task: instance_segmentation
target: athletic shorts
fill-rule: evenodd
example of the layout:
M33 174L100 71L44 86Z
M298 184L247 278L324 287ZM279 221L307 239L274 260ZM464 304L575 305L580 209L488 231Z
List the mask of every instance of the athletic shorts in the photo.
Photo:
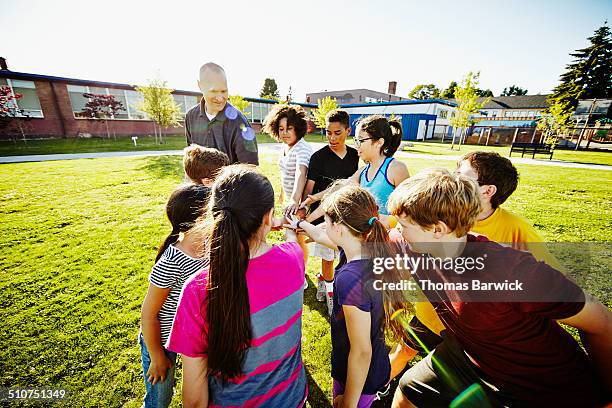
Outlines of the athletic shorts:
M484 379L478 369L468 358L456 340L442 332L443 340L437 347L418 363L405 372L399 381L398 388L406 398L418 407L445 407L478 408L512 406L510 407L522 406L504 395L495 387Z

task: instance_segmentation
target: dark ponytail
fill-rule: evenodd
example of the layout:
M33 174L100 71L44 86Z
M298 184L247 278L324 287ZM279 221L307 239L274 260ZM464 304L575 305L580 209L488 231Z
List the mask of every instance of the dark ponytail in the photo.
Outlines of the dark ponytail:
M209 204L210 232L209 248L210 264L208 275L206 315L209 327L208 338L208 364L211 374L218 376L225 380L242 375L242 364L245 354L251 343L252 337L249 300L246 276L250 253L249 243L261 228L263 218L274 206L274 192L268 179L251 167L243 165L232 165L224 168L212 187L211 199Z
M401 123L399 119L388 119L382 115L371 115L359 120L358 125L361 126L361 130L366 131L373 141L374 141L384 138L384 143L381 149L381 153L387 157L392 157L399 147L401 143L403 135Z
M166 205L166 214L172 226L172 231L165 239L158 249L158 252L155 261L156 263L168 247L177 241L180 233L188 231L194 224L196 220L204 211L206 207L210 190L209 188L199 184L184 184L177 187L170 196Z
M357 186L346 186L327 196L322 204L326 214L334 222L339 222L345 224L354 236L359 237L364 244L363 251L369 259L381 258L382 259L393 258L398 252L390 243L388 232L379 219L378 207L374 198L367 190ZM412 306L402 292L397 290L388 290L388 285L383 285L383 303L385 314L384 325L396 339L405 337L404 328L398 320L392 318L396 311L412 311ZM376 279L380 279L384 282L399 282L406 279L396 268L387 269Z

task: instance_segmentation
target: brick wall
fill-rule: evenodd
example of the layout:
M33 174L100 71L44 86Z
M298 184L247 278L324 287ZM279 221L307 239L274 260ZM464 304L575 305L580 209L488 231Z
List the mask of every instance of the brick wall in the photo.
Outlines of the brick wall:
M0 132L0 140L9 140L15 137L22 138L19 124L28 138L78 137L83 134L89 134L96 136L106 137L107 133L104 121L74 117L66 84L61 82L34 81L38 98L45 118L14 119L15 124L8 129ZM154 133L152 121L144 120L128 120L121 119L108 121L111 136L114 132L117 136L149 135ZM184 129L179 127L164 128L165 134L184 134Z

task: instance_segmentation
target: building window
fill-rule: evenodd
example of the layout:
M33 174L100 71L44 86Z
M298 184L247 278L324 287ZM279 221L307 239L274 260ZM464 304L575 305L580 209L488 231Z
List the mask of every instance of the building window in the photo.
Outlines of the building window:
M125 93L126 95L128 112L130 119L142 120L147 118L146 114L139 109L140 105L144 102L144 96L139 92L131 90L126 90Z
M112 95L123 105L124 109L114 115L114 119L125 119L140 120L147 119L147 115L138 109L143 100L143 95L136 91L111 88L94 87L75 85L68 85L67 87L74 116L78 118L83 116L82 112L89 99L83 96L87 93L106 95Z
M535 112L533 111L529 111L528 113L528 117L533 117L535 116Z
M512 116L512 112L508 111L506 111L504 116L506 117L510 117Z
M199 102L199 101L198 97L194 96L187 96L186 94L185 99L185 107L186 111L189 111L192 107L196 106Z
M179 107L179 110L183 116L186 114L185 97L184 95L178 95L174 94L172 95L176 103Z
M33 117L42 118L44 117L40 102L36 92L36 86L33 81L29 81L5 79L0 79L0 86L8 86L13 94L20 94L22 97L16 100L16 104L20 111L16 116L23 117Z
M123 109L116 113L115 112L114 119L129 119L127 108L127 102L124 90L118 89L108 88L107 90L109 95L113 95L117 101L121 103L123 107Z
M527 117L527 112L525 111L521 111L520 116L523 117Z
M512 115L513 117L517 117L519 116L519 112L518 111L514 111L513 113L512 111Z
M72 108L75 117L83 117L82 111L85 107L88 101L88 98L84 97L84 93L89 93L89 89L87 86L69 85L67 87Z
M439 114L440 118L442 119L446 119L448 114L448 111L446 110L441 110Z

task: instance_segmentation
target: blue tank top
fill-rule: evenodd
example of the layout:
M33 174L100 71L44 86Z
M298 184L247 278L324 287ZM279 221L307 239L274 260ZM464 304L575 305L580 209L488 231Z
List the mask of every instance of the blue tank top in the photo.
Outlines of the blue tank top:
M376 173L373 179L369 181L367 178L367 173L370 168L370 164L367 165L365 169L361 172L359 180L360 182L360 186L364 188L373 195L379 207L380 214L388 215L387 204L388 198L395 188L395 186L388 180L387 175L388 168L393 158L387 157Z

